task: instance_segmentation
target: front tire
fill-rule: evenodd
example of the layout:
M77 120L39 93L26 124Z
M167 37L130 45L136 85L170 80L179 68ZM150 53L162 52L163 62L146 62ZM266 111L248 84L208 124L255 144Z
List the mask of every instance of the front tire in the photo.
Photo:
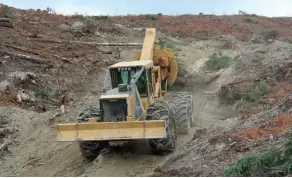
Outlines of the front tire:
M166 138L156 139L150 139L149 142L151 149L154 154L163 155L169 154L170 153L175 149L176 135L176 131L175 122L173 118L171 117L170 112L168 105L168 103L164 101L158 101L148 107L146 120L163 120L165 121L166 131Z
M101 149L102 149L107 146L108 143L107 142L95 141L78 141L79 146L83 157L88 161L90 162L94 160L100 153ZM77 119L78 123L86 123L90 117L94 117L99 111L99 109L97 108L89 108L84 110L79 114Z
M80 141L78 142L79 144L80 150L82 154L82 155L86 160L90 162L94 160L100 153L101 149L105 148L106 142L92 141Z

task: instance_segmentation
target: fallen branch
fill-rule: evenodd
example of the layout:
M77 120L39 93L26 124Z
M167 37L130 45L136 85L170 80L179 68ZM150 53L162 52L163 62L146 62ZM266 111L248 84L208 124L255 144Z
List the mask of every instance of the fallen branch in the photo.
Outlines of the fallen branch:
M0 22L0 26L4 27L13 28L14 28L13 24L8 22Z
M77 41L74 43L86 44L90 45L103 46L141 46L144 44L138 43L103 43L87 42L77 42Z
M18 171L22 168L23 168L29 164L34 163L32 162L36 162L42 159L40 158L37 158L33 159L23 164L22 166L18 167L16 167L22 163L24 162L19 162L15 165L14 165L12 170L11 170L9 174L11 177L12 173L16 172L14 171Z
M24 60L28 60L27 61L39 64L46 64L50 62L47 61L36 57L20 54L16 53L7 51L4 51L2 52L8 55L14 56Z
M8 18L0 18L0 22L10 22L10 19Z
M8 141L4 141L4 143L0 145L0 156L2 153L7 147L10 142Z
M51 22L39 22L29 21L28 24L33 24L31 25L36 24L54 24Z
M185 144L181 144L183 147L186 152L187 150L187 148L183 145Z
M28 33L16 32L19 34L26 37L27 38L42 38L45 36L41 35L35 33L31 34L33 33Z
M256 140L252 140L248 138L244 137L238 135L232 134L233 137L236 137L240 139L243 139L250 142L256 142Z
M27 36L31 38L42 38L43 36L42 35L34 34L28 34Z
M37 55L42 55L40 54L48 55L61 59L65 62L67 62L72 63L72 62L68 60L64 57L54 54L49 53L44 51L34 50L35 51L25 48L19 47L12 45L8 44L4 44L4 46L19 50L30 53Z
M266 110L259 113L251 116L251 117L253 120L257 120L260 117L264 117L268 115L272 115L270 114L278 110L282 104L284 104L287 100L290 95L292 95L292 92L289 92L286 96L279 101L272 109Z
M74 44L81 44L97 46L141 46L144 44L140 43L105 43L89 42L78 41L62 40L58 40L42 39L36 39L28 38L28 40L33 41L48 43L57 43Z
M36 162L40 160L42 158L36 158L34 159L33 159L27 162L23 165L22 166L21 168L23 168L28 165Z
M33 51L26 48L18 47L13 45L7 44L3 44L4 46L15 49L25 52L27 52L37 55L39 55L39 53Z
M99 51L103 54L112 54L114 52L112 51Z

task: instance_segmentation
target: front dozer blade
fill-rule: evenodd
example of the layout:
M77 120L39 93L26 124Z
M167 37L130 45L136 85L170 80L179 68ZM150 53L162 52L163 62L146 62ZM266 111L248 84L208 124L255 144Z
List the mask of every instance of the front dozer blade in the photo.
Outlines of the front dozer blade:
M57 141L66 141L89 140L122 140L141 139L166 138L165 123L163 120L153 120L151 121L144 121L110 122L86 123L78 123L58 124L57 127L58 133L57 137Z

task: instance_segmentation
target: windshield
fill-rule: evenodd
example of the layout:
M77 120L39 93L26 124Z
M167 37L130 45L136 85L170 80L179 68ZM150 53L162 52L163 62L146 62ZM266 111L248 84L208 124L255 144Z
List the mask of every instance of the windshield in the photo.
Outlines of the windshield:
M111 77L112 88L114 88L118 87L119 84L123 84L130 85L132 78L139 70L142 70L139 68L119 68L115 69L110 69L110 73ZM135 84L136 85L141 96L147 95L147 80L146 71L144 71L139 77Z
M131 81L132 76L136 73L136 69L135 68L131 68L128 70L123 70L115 69L111 69L110 72L112 83L113 88L118 87L118 84L125 84L129 85Z
M122 71L120 72L121 80L122 84L129 84L130 80L129 82L129 72L131 71Z

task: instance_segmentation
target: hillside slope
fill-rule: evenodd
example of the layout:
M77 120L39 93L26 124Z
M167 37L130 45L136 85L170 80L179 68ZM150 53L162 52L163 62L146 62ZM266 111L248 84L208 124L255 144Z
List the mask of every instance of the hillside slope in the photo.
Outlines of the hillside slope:
M233 15L229 16L199 15L166 16L161 14L126 16L100 16L86 17L79 15L70 16L57 15L50 12L38 10L22 10L0 4L0 144L4 146L0 153L0 176L147 176L153 174L157 176L219 176L230 163L238 160L251 151L265 151L272 145L280 146L284 143L292 123L290 107L291 101L291 46L292 25L291 18L270 18L253 15ZM80 111L90 106L97 106L103 83L104 69L110 65L120 61L131 60L140 47L127 47L99 46L94 43L123 42L131 42L142 43L146 27L157 27L157 37L162 41L162 47L170 47L175 51L180 65L179 79L170 91L185 90L193 92L194 100L194 111L197 122L190 135L179 136L176 151L166 156L155 156L151 154L148 143L144 141L132 141L119 146L112 146L102 151L101 155L89 163L82 158L77 143L56 143L56 123L75 122L76 117ZM10 22L1 23L1 18L8 18Z

